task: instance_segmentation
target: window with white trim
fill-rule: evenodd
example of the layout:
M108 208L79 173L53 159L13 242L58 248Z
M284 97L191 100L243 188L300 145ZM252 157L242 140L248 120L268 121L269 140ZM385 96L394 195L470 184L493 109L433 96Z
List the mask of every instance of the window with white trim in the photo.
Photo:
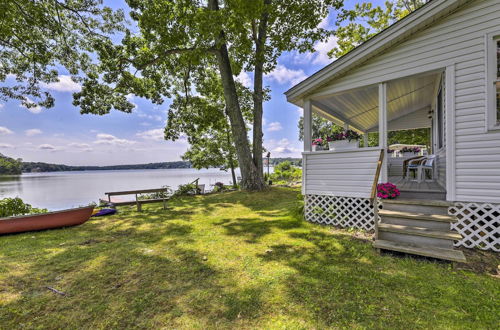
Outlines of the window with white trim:
M488 129L500 129L500 33L487 35L487 62L488 88L487 92L488 120Z
M496 38L498 39L495 39L496 57L496 77L494 84L495 84L496 108L496 125L500 125L500 38Z

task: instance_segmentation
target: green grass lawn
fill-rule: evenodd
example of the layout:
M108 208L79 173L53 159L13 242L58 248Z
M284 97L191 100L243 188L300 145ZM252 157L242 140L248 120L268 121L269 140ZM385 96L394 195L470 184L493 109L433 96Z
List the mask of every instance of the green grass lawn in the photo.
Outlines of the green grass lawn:
M500 281L492 276L455 269L451 264L377 254L363 235L308 223L295 214L298 190L275 188L267 192L257 193L234 192L215 195L188 197L173 201L169 210L163 210L160 204L145 206L141 214L133 208L122 208L117 215L92 220L78 227L0 237L0 329L26 328L180 328L353 328L459 328L490 329L499 328L500 294ZM65 293L60 295L46 288L51 287Z

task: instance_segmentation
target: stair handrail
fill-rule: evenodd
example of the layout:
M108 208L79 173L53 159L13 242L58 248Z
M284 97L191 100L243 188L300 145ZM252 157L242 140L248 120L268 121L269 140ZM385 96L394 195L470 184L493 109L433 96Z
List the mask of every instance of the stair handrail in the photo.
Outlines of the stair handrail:
M377 192L377 186L379 179L383 162L385 153L383 148L380 151L379 161L378 159L376 171L372 187L370 200L371 200L372 205L373 204L376 198Z
M377 197L377 186L379 179L383 162L385 154L384 149L381 149L379 159L377 163L377 167L372 187L371 196L370 201L373 207L374 211L374 222L375 236L375 240L379 239L378 238L378 205L376 197Z

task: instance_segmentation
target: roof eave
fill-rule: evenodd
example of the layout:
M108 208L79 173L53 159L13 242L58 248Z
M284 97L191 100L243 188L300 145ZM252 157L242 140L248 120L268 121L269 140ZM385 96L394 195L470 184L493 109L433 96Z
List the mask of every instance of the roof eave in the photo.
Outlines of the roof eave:
M310 94L311 90L320 87L327 82L332 80L336 76L350 69L359 62L363 62L411 34L415 30L425 26L427 23L447 14L461 5L467 2L467 0L433 0L418 10L392 25L388 28L351 51L286 91L287 101L299 105L302 99L305 95Z

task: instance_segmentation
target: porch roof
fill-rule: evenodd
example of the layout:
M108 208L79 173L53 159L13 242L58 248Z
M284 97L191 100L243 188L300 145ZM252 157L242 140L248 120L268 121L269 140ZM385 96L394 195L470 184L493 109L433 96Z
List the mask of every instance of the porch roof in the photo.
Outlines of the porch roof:
M440 72L425 75L409 77L389 82L387 88L387 107L388 130L414 129L432 126L428 115L440 76ZM349 91L327 97L312 99L311 102L313 111L323 117L339 124L348 124L352 128L361 132L378 131L378 85Z
M291 88L285 92L288 101L302 107L303 98L314 93L323 87L331 83L336 79L349 74L349 71L359 66L370 59L381 54L389 48L407 39L415 32L423 29L468 2L467 0L432 0L419 9L389 27L383 31L325 67Z

